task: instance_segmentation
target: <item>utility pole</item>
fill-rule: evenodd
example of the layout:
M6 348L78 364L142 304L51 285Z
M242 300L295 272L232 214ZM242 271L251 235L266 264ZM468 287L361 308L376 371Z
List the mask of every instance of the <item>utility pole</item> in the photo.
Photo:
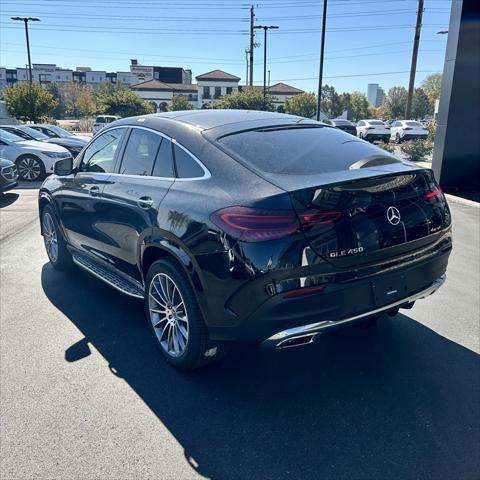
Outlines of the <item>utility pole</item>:
M270 70L268 70L268 87L270 87Z
M248 83L252 88L253 84L253 73L254 51L254 20L255 16L254 11L254 6L252 5L250 9L250 36L249 59L249 78Z
M249 82L248 78L249 76L249 49L245 49L246 59L246 72L245 85L247 86Z
M405 117L406 119L410 119L414 89L416 70L417 61L419 44L421 28L424 5L424 0L419 0L417 15L417 19L416 23L414 41L410 74L409 85Z
M23 21L25 26L26 42L27 49L28 63L29 75L29 79L30 85L32 82L32 68L30 50L29 38L28 27L28 22L31 21L40 21L40 19L35 17L11 17L11 20L18 21Z
M32 66L31 61L30 48L28 28L28 22L31 21L35 22L41 19L34 17L11 17L11 20L16 21L23 21L25 26L26 41L28 62L29 78L29 88L30 112L31 120L33 120L34 114L34 105L32 91L32 83L33 79L32 74Z
M263 92L263 96L265 99L266 95L266 79L267 71L266 67L267 57L267 31L270 29L277 29L280 27L273 25L267 26L259 25L258 26L254 26L254 29L263 29L264 31L264 59Z
M326 22L327 8L327 0L323 0L323 11L322 22L321 39L320 54L319 75L318 88L317 103L316 120L318 121L320 120L321 102L321 93L323 78L324 49L325 39Z

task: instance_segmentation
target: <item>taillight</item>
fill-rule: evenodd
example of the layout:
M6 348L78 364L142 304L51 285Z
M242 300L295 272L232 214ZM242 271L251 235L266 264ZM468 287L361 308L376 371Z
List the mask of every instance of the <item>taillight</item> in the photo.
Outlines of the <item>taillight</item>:
M299 213L299 217L302 225L302 230L309 230L316 227L333 223L337 221L342 216L342 212L338 211L321 212L311 210L313 211L306 211Z
M214 212L211 216L211 221L224 231L233 237L246 242L257 242L281 238L293 234L298 231L300 227L298 219L293 211L255 209L251 208L236 206L238 207L230 207Z
M270 210L236 206L223 209L213 213L210 218L212 222L229 235L237 239L247 242L257 242L276 239L286 237L302 231L306 231L334 223L341 217L342 213L337 211L325 212L310 210L303 211L297 214L292 210Z
M430 202L445 202L446 200L444 194L442 190L439 186L435 186L432 190L424 194L423 198L427 200Z

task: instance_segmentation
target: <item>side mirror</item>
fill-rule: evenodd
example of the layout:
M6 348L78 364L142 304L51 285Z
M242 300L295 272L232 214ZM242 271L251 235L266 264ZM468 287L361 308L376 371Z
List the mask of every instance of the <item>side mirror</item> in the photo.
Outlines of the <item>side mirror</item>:
M73 160L72 156L67 158L63 159L57 161L54 166L54 173L59 176L65 176L69 175L74 172L73 171Z

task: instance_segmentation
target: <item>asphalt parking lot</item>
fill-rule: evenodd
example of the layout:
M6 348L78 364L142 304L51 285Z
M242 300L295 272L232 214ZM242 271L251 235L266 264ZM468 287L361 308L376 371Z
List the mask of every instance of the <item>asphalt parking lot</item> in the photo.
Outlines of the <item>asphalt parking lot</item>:
M141 302L120 294L80 270L69 274L54 271L48 263L39 232L36 205L37 189L21 189L0 197L0 225L1 301L0 305L1 389L1 479L8 479L223 479L432 479L473 480L479 478L480 413L479 282L480 208L451 201L455 245L450 262L447 282L440 291L399 316L382 320L376 330L349 329L335 335L324 335L314 345L271 353L245 347L232 353L223 363L192 374L180 374L162 362L143 317Z

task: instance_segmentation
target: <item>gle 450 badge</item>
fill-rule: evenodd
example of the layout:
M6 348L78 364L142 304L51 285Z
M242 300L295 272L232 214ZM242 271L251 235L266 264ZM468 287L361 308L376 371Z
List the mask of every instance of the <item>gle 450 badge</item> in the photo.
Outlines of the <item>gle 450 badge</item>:
M344 257L346 256L358 254L363 252L363 247L355 247L357 248L352 248L347 250L343 250L334 252L330 252L328 255L329 258L335 258Z

